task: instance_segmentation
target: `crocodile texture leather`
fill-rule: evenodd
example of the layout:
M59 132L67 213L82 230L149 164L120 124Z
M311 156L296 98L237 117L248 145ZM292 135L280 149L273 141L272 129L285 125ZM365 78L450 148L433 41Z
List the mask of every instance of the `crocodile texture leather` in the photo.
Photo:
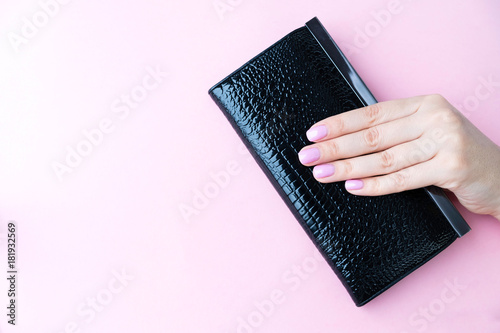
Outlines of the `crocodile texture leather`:
M376 197L353 196L344 189L344 182L323 185L314 179L311 168L303 166L298 160L298 151L309 143L305 135L306 130L314 123L329 116L361 107L362 103L307 28L303 27L292 32L237 70L208 91L211 96L230 121L276 189L340 279L358 307L365 304L437 254L453 242L457 236L445 217L423 189Z

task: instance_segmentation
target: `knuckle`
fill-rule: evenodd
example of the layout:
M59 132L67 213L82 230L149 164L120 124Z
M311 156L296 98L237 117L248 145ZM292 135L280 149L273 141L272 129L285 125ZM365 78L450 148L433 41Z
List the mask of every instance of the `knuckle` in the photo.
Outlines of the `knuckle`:
M428 100L428 101L438 105L443 104L447 104L448 102L441 94L435 93L436 94L431 94L424 97Z
M380 109L380 105L378 104L371 104L373 105L366 106L364 109L364 115L369 125L373 123L377 120L379 119L381 111Z
M332 156L337 156L339 153L339 147L337 143L333 140L329 142L328 142L327 146L329 151Z
M453 132L445 134L445 137L452 148L453 148L461 153L465 151L467 145L465 136L463 135L459 132Z
M414 148L407 153L406 159L406 163L411 165L419 163L425 160L426 158L426 153L420 148Z
M424 121L426 125L430 132L439 137L446 136L452 133L462 131L465 125L465 123L462 115L452 107L439 107L431 111L432 113Z
M443 122L452 126L458 126L462 124L462 120L459 113L452 108L450 107L444 107L446 108L441 108L437 111L438 115L438 121Z
M468 171L467 162L464 158L456 157L450 156L452 157L447 157L443 158L441 163L446 171L446 179L443 179L443 186L451 190L458 188L467 178Z
M363 135L364 137L365 143L370 147L375 148L379 145L380 141L380 135L378 130L377 127L373 127L364 131Z
M387 150L384 151L380 153L381 164L384 169L392 169L394 166L394 157L393 153Z
M346 161L343 162L343 166L344 174L347 176L351 175L353 171L353 165L351 161L346 160Z
M448 170L451 174L458 174L462 173L462 171L466 169L466 167L467 163L466 163L465 159L460 156L456 155L455 155L448 157L446 160L446 166Z
M380 195L383 193L382 189L382 185L380 179L376 178L373 178L371 181L371 187L375 195Z
M343 133L345 128L345 123L343 117L337 117L333 125L336 133Z
M391 175L392 179L393 182L397 189L401 191L402 190L406 189L408 184L408 177L407 173L401 172L397 172Z

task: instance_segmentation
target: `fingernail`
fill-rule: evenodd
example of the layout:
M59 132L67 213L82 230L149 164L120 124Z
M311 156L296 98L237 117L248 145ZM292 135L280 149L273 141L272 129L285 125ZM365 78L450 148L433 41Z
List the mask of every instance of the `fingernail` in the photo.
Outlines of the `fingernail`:
M306 132L306 135L309 141L314 141L319 140L323 138L327 135L327 129L325 125L318 125L320 126L316 126L310 129Z
M362 180L347 180L345 183L345 188L348 190L358 190L363 188L364 184Z
M300 162L303 164L308 164L313 162L319 159L320 157L320 152L318 148L309 148L304 150L303 150L298 154Z
M317 178L323 178L328 177L334 174L335 173L335 169L334 165L330 164L321 164L323 165L318 165L313 168L313 175Z

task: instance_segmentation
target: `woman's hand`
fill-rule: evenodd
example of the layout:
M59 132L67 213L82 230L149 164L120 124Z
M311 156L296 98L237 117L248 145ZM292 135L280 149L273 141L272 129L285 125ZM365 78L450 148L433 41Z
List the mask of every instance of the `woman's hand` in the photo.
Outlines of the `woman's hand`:
M299 153L299 159L305 166L314 166L313 173L318 181L325 183L347 180L345 184L347 190L352 194L371 196L393 193L433 185L452 191L466 208L475 213L492 215L500 220L500 148L483 134L445 99L439 95L429 95L380 103L327 118L313 125L307 132L308 139L315 143L305 147Z

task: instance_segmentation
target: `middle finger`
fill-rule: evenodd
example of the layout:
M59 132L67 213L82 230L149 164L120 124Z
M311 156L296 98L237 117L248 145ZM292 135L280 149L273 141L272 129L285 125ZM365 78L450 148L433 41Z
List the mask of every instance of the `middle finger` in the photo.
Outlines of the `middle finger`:
M329 140L304 147L299 153L299 159L302 164L309 166L362 155L387 149L396 145L417 139L423 134L423 127L416 125L420 123L410 116L376 126Z

